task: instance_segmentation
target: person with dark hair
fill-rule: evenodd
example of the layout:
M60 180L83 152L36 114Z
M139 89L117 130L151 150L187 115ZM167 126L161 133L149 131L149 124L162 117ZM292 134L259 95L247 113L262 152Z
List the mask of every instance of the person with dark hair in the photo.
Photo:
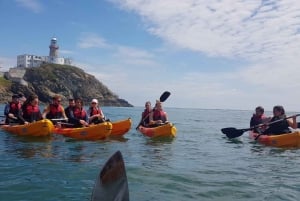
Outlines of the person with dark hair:
M292 120L288 119L285 119L286 117L285 111L282 105L277 105L273 107L273 116L270 121L269 123L276 121L279 121L278 122L269 125L269 127L262 133L270 135L277 135L286 133L290 133L291 131L289 127L296 129L297 127L296 116L294 116L293 115ZM280 121L277 120L282 120Z
M270 118L266 117L264 114L264 108L262 106L258 106L255 108L255 112L251 118L250 123L250 127L252 127L256 126L260 124L262 124L270 120ZM259 133L261 133L264 129L265 131L265 127L263 126L261 127L256 128L255 127L254 132Z
M27 100L23 103L22 107L23 117L25 121L24 123L26 124L29 123L41 120L42 119L42 115L39 106L39 100L37 95L32 94L32 95L29 96Z
M87 113L84 108L83 100L80 98L76 98L75 101L75 105L71 111L70 114L69 122L72 124L74 124L74 127L81 127L88 126L88 117Z
M69 98L68 100L69 104L66 108L64 108L66 116L68 117L66 118L70 118L71 112L75 106L75 100L73 98Z
M4 110L4 114L6 118L5 121L6 124L12 124L10 123L17 124L23 124L25 121L23 117L22 118L22 113L21 104L19 100L19 96L17 94L13 94L15 95L12 95L12 101L7 104L6 105Z
M145 108L143 112L142 111L141 121L140 121L142 126L148 127L147 126L149 125L150 121L150 115L153 111L153 109L151 107L151 102L149 101L148 100L145 104Z

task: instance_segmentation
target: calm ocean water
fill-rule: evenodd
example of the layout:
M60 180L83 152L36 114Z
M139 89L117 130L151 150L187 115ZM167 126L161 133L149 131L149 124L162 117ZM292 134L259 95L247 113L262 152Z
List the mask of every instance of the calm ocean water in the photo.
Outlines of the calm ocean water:
M89 201L95 180L103 164L117 149L122 152L126 165L131 201L151 201L155 200L170 201L192 201L196 200L207 201L211 200L230 201L256 201L299 200L300 194L300 149L285 149L268 147L254 143L248 138L247 133L237 139L229 140L219 130L224 127L248 128L252 111L187 109L165 108L168 113L169 120L175 124L178 130L176 139L170 140L154 140L146 138L136 131L135 128L140 118L140 114L143 109L139 107L129 108L104 107L103 109L107 117L114 121L130 117L134 120L132 128L123 138L96 142L82 141L77 141L54 135L50 138L38 139L19 137L0 131L0 200L21 201ZM1 105L0 111L4 111Z

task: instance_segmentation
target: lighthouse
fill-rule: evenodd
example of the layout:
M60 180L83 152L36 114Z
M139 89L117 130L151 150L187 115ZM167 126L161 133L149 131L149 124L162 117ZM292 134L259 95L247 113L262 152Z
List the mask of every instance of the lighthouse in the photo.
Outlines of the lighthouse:
M57 40L56 38L52 38L51 41L50 45L49 46L50 51L49 54L50 60L56 61L55 60L58 56L58 52L59 46L57 44Z

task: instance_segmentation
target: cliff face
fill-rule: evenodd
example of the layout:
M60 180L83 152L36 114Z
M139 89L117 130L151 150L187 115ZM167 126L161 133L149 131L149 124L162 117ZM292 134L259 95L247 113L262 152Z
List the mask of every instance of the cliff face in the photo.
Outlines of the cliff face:
M57 94L61 95L64 104L66 104L69 97L75 98L79 97L83 99L85 105L88 105L93 98L98 99L100 106L111 106L134 107L125 100L120 98L99 81L92 75L86 73L81 69L73 66L63 65L50 64L46 64L40 67L26 68L26 72L23 78L28 84L28 86L21 85L20 83L14 82L10 85L10 89L11 93L7 99L6 94L4 98L0 96L0 101L4 102L11 99L11 95L14 93L22 93L26 96L33 93L38 95L39 99L42 103L47 103L51 102L53 96Z

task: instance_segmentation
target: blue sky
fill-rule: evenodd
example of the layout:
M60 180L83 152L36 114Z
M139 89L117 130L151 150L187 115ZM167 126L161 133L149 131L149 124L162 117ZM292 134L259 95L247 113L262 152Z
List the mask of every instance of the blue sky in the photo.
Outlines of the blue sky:
M165 89L173 93L165 103L165 107L217 109L253 109L259 104L270 110L275 105L283 105L287 111L300 111L300 84L299 80L300 64L300 1L294 0L275 1L269 0L212 0L208 1L198 0L166 0L162 1L152 0L97 0L81 1L53 0L49 1L35 0L0 0L0 9L1 39L0 46L0 64L2 71L16 65L16 56L22 54L34 54L44 56L49 54L49 45L52 37L57 37L59 48L59 56L72 58L74 64L97 78L121 98L125 99L135 106L142 106L147 99L154 103Z

